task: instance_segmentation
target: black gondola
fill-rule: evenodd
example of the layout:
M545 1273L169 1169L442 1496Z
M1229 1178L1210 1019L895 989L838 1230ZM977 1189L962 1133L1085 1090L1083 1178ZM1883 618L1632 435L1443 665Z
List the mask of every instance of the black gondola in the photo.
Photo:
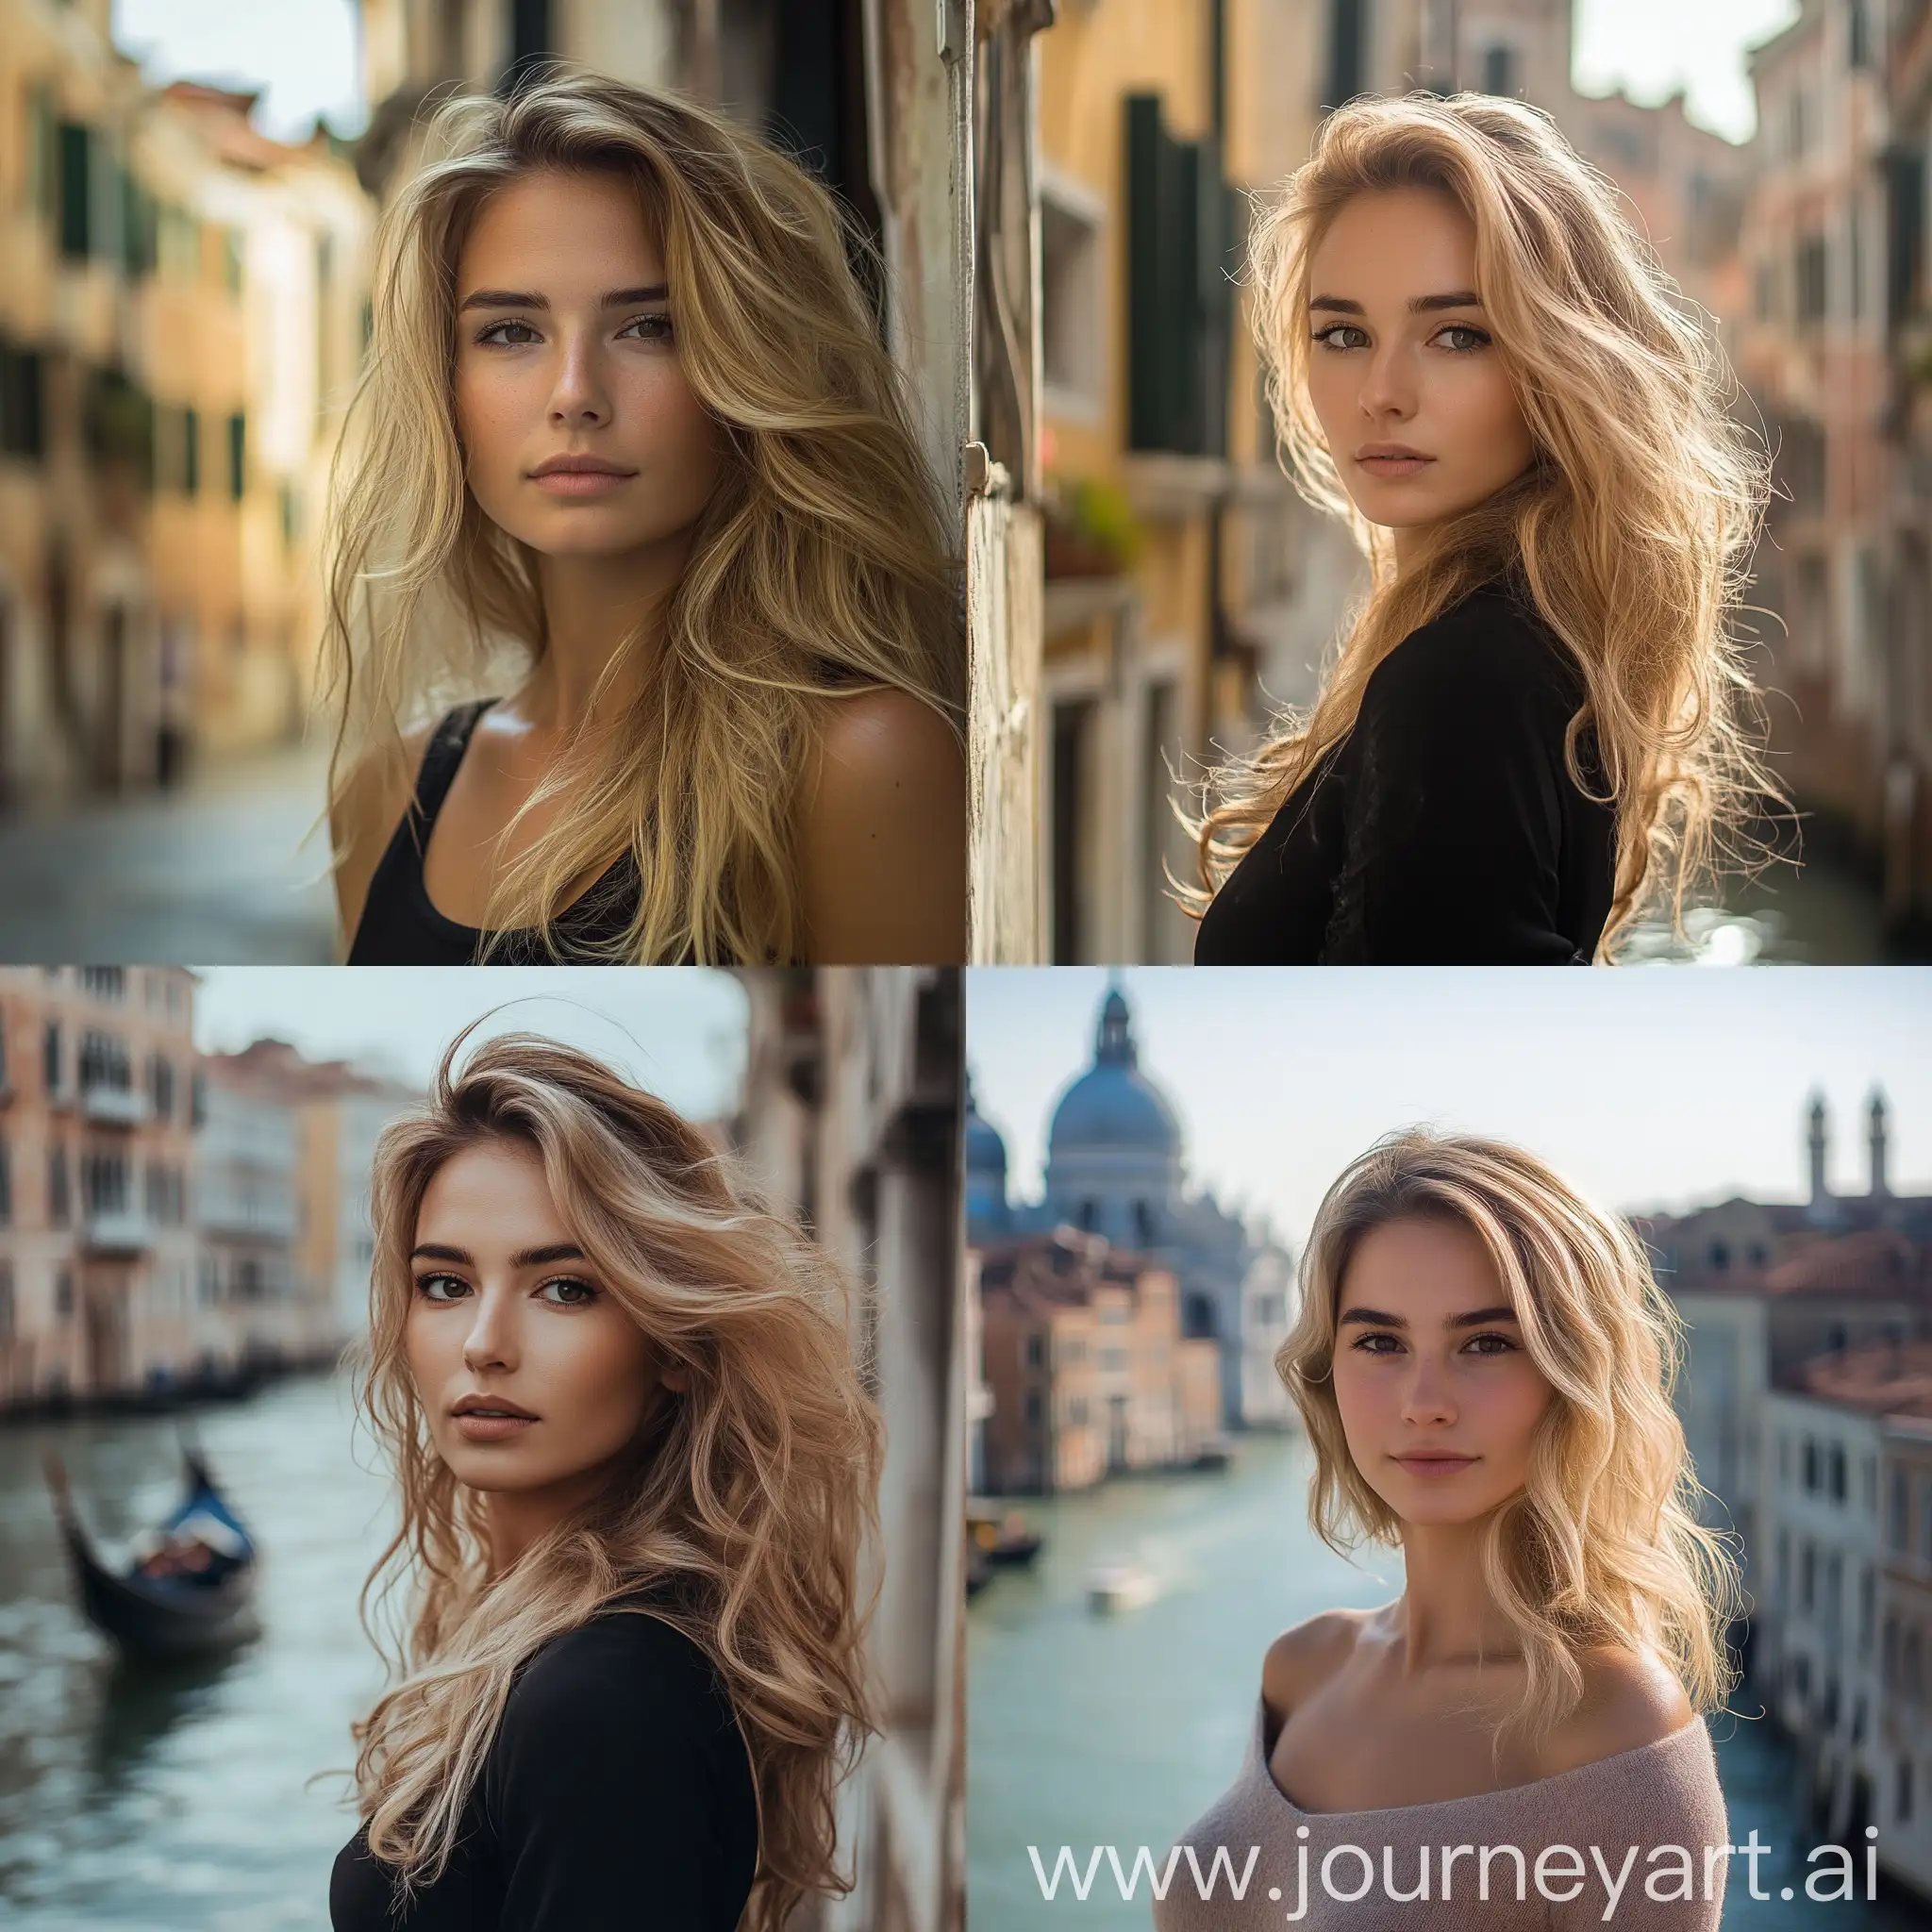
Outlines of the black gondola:
M130 1656L147 1658L185 1657L226 1651L258 1634L254 1607L257 1552L247 1531L221 1493L198 1452L183 1444L185 1485L182 1500L149 1540L157 1544L169 1538L190 1538L210 1551L212 1575L196 1577L143 1575L138 1560L118 1574L102 1563L74 1508L64 1468L51 1451L45 1458L47 1478L74 1571L82 1611L91 1623Z

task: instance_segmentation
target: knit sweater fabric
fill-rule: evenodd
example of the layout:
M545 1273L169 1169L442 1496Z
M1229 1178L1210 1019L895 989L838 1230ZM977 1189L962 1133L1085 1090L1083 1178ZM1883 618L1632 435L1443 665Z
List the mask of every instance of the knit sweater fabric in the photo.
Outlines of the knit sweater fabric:
M1727 1818L1707 1728L1700 1719L1661 1739L1522 1787L1420 1805L1330 1813L1304 1812L1278 1788L1270 1771L1265 1706L1259 1706L1237 1782L1183 1835L1154 1919L1156 1932L1274 1932L1287 1925L1312 1932L1568 1932L1605 1924L1645 1932L1718 1932L1729 1849Z

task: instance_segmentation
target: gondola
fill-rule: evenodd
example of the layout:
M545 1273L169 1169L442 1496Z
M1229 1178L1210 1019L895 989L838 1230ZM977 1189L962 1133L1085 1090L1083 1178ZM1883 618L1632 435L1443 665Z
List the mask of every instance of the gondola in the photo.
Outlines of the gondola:
M73 1567L82 1611L92 1624L131 1657L158 1659L204 1656L232 1649L259 1632L254 1607L257 1552L248 1533L216 1486L200 1452L183 1443L185 1492L174 1511L142 1541L153 1548L171 1537L190 1537L208 1547L219 1572L213 1580L142 1575L138 1558L117 1574L99 1558L74 1507L64 1467L50 1451L45 1458L46 1475Z

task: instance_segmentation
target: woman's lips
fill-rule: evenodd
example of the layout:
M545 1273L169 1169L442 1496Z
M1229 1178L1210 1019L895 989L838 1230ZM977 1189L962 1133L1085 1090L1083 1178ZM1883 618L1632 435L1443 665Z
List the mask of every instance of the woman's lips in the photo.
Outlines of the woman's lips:
M500 1415L468 1412L453 1417L456 1427L467 1440L475 1441L493 1441L507 1440L533 1425L540 1419L533 1417Z
M531 480L541 489L554 495L570 498L586 498L610 493L625 487L635 478L633 475L619 475L611 473L561 470L533 476Z
M1405 1457L1399 1456L1394 1458L1407 1473L1425 1477L1441 1477L1459 1473L1472 1465L1479 1457Z
M1376 475L1386 477L1399 477L1417 474L1430 465L1435 458L1423 457L1405 458L1390 457L1357 458L1357 465Z

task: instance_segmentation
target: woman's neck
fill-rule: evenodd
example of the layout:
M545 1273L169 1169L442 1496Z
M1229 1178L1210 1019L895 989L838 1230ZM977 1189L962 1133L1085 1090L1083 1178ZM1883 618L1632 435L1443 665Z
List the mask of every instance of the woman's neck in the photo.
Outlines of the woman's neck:
M519 697L519 708L530 723L566 738L587 722L602 684L606 706L633 694L661 644L663 613L676 589L690 553L689 530L664 541L616 557L544 556L539 560L539 586L544 612L545 644Z
M1474 1663L1480 1657L1496 1663L1521 1655L1520 1636L1496 1603L1481 1572L1481 1545L1485 1523L1408 1526L1405 1532L1406 1589L1395 1608L1406 1639L1405 1672L1417 1673L1435 1666Z

